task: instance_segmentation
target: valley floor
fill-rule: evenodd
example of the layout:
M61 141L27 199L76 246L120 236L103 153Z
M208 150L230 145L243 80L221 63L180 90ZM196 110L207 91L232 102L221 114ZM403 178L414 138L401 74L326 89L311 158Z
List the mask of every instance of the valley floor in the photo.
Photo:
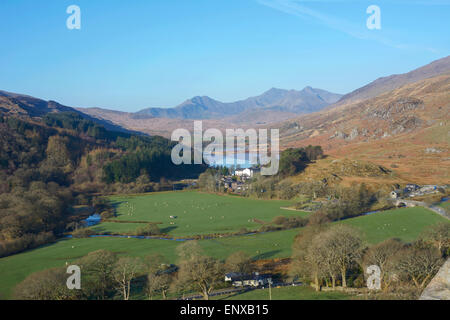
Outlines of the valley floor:
M33 250L0 259L0 299L10 298L14 287L31 273L53 267L62 267L73 262L92 251L106 249L121 255L143 257L158 253L164 256L171 263L177 263L176 248L183 242L175 240L139 239L129 238L97 237L95 238L72 239L66 238ZM296 214L279 208L286 202L254 200L229 196L207 195L198 193L162 193L132 197L119 197L114 199L123 203L134 201L136 214L133 218L139 220L143 219L156 220L163 219L167 213L163 209L155 219L146 208L154 206L155 202L164 203L168 197L180 197L178 204L199 196L212 201L199 202L192 215L175 212L183 223L190 223L188 217L197 221L196 229L211 233L209 218L227 216L227 219L218 221L229 221L216 227L236 230L242 227L256 227L250 221L257 213L259 218L268 221L282 213ZM345 220L337 223L349 224L359 229L368 245L395 237L407 242L415 240L426 227L447 220L430 210L420 207L391 210ZM198 240L206 254L217 258L224 259L233 252L240 251L247 252L256 260L291 257L291 248L295 237L302 229L295 229L230 237L202 240ZM172 229L178 235L192 234L189 228ZM223 203L223 209L207 208L215 203ZM129 220L131 216L126 215L119 204L119 211L124 219ZM177 201L167 204L177 209ZM138 209L138 203L142 203L143 210ZM288 295L281 289L281 296ZM237 205L233 205L234 200Z

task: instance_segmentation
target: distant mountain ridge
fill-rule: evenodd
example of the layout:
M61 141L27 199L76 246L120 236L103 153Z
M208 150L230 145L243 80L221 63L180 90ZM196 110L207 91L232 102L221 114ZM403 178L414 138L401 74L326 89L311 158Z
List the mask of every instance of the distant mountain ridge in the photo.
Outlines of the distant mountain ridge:
M150 108L142 110L133 114L132 118L136 119L157 118L184 119L220 119L224 117L234 116L250 110L278 111L299 114L304 114L319 111L329 105L338 101L343 95L329 92L325 90L307 87L300 91L294 90L286 90L273 88L263 93L262 95L235 102L225 103L215 100L207 96L198 96L191 99L187 100L178 106L173 108Z

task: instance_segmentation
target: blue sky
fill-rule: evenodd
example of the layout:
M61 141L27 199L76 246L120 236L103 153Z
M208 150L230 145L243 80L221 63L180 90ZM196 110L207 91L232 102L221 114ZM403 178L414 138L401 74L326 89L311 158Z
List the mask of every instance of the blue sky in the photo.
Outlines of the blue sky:
M118 110L133 111L156 106L169 107L174 106L193 96L204 95L226 102L257 95L273 87L288 89L301 89L307 85L341 93L347 93L379 77L408 71L450 54L450 0L171 0L57 0L1 0L0 8L0 90L23 93L77 107L103 107ZM71 4L79 5L82 15L81 30L67 30L66 25L66 8ZM374 4L381 8L381 30L366 29L367 7Z

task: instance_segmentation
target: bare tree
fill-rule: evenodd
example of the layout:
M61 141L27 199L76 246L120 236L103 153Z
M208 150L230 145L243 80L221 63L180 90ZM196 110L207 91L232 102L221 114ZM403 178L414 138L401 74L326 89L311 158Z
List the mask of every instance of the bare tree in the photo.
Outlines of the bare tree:
M250 256L246 253L242 251L238 251L233 253L226 259L225 264L226 269L230 272L234 272L242 274L247 274L252 272L252 260Z
M322 244L319 240L320 233L318 236L314 237L311 243L306 252L305 259L306 264L305 266L309 271L310 275L314 282L314 286L317 292L321 290L320 282L321 283L326 274L325 267L325 261L320 253L322 249Z
M202 255L202 252L197 241L190 241L177 248L180 258L178 277L177 286L180 288L199 289L205 300L209 299L210 294L217 285L222 281L223 273L223 264L219 261L213 258Z
M336 225L324 233L322 236L327 239L327 249L329 252L333 252L333 258L330 262L334 261L333 266L339 269L341 274L343 288L347 287L347 272L360 258L362 254L362 241L358 232L354 229L348 226L342 225Z
M147 288L146 286L148 296L150 300L152 300L154 295L159 294L161 294L164 300L168 299L167 298L167 293L170 287L171 283L171 276L165 273L150 273L147 277Z
M429 242L438 248L441 253L443 253L450 248L450 223L446 222L441 222L430 227L425 231L422 237L425 241Z
M158 253L157 254L153 254L145 257L144 259L144 263L148 273L156 273L162 269L163 265L167 265L167 259L166 261L165 257Z
M219 261L213 258L204 256L200 256L193 259L185 260L180 263L180 268L178 274L178 279L182 287L186 288L199 289L205 300L209 299L210 294L217 285L217 284L221 282L223 275L223 266Z
M292 248L292 257L289 269L290 275L294 278L298 277L305 280L311 280L314 284L316 290L320 290L320 280L322 275L321 272L320 261L317 256L314 244L318 235L323 230L323 226L308 226L299 233L295 239Z
M362 265L364 270L368 267L372 265L376 265L380 268L381 272L381 281L384 288L388 288L391 282L395 277L395 271L394 266L393 259L397 254L400 251L404 248L404 244L400 240L396 239L389 239L384 241L369 248L365 254L362 261Z
M14 295L15 298L21 300L67 300L78 299L81 297L77 297L78 291L76 290L69 290L66 285L66 281L68 276L64 268L55 268L33 273L24 280L15 288Z
M429 247L425 247L415 244L407 248L400 251L397 255L396 264L395 263L396 268L402 277L407 280L411 280L417 288L424 288L428 281L432 278L442 265L442 259L440 254L436 248Z
M314 238L313 243L315 243L315 253L316 257L320 262L321 272L323 273L328 285L327 277L331 279L331 283L333 290L336 286L336 280L340 272L339 266L336 262L337 258L337 254L334 250L333 241L335 240L330 232L324 232L319 234Z
M202 249L199 244L198 241L187 241L182 244L176 248L176 251L181 260L188 260L193 258L194 257L202 255Z
M116 254L105 250L99 250L90 253L86 256L77 261L76 265L80 265L83 276L83 291L88 298L102 299L106 299L108 294L114 288L113 273L114 267L117 260Z
M113 278L116 284L116 288L124 300L129 300L130 296L131 287L131 283L138 273L143 270L143 266L141 260L137 258L124 257L119 259L116 263L114 267L113 274Z

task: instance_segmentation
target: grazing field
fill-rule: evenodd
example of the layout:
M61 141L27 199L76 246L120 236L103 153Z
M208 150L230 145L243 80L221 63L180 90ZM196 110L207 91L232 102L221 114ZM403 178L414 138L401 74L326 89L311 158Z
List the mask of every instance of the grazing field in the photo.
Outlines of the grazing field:
M269 222L275 217L281 215L287 216L300 215L307 215L307 213L283 210L279 208L293 204L289 201L257 200L234 196L210 194L191 191L175 192L153 193L145 195L110 197L110 201L116 209L117 217L113 220L126 221L144 221L162 223L158 225L162 232L175 237L183 237L195 235L218 233L229 233L238 231L243 228L254 230L260 227L259 221ZM95 231L114 233L131 232L146 224L126 223L116 223L106 222L91 228Z
M423 230L427 227L440 222L450 222L446 219L430 210L422 207L415 207L413 208L406 208L396 209L380 212L365 216L358 217L341 222L355 227L361 230L367 242L371 244L378 243L384 240L395 237L407 242L415 240Z
M104 249L123 255L142 257L157 253L162 254L170 263L177 263L176 248L183 242L170 240L139 239L117 238L108 237L106 238L66 239L29 251L0 259L0 296L9 297L12 292L13 287L31 273L49 268L65 266L66 262L71 263L92 251ZM206 254L218 258L224 259L233 252L242 250L250 254L256 259L264 259L290 256L293 240L299 229L279 232L207 240L201 240L200 243Z
M272 300L347 300L352 298L352 296L341 292L317 292L310 287L302 286L297 286L295 287L288 287L272 288ZM260 290L254 290L239 294L234 294L226 296L212 297L218 300L269 300L269 289L262 289Z
M142 257L156 253L163 255L170 263L177 263L176 248L182 241L166 240L103 237L101 238L73 239L64 239L42 247L8 257L0 259L0 298L10 298L14 286L31 273L53 267L63 267L66 263L71 263L90 252L101 249L109 250L124 255ZM418 207L392 210L346 220L338 223L349 224L359 229L368 244L377 243L389 238L396 237L406 241L411 241L417 238L425 228L438 222L449 221L425 208ZM294 238L302 229L290 230L224 238L219 238L199 241L206 254L217 258L224 259L233 252L242 250L248 253L255 259L265 259L291 257L291 249Z

